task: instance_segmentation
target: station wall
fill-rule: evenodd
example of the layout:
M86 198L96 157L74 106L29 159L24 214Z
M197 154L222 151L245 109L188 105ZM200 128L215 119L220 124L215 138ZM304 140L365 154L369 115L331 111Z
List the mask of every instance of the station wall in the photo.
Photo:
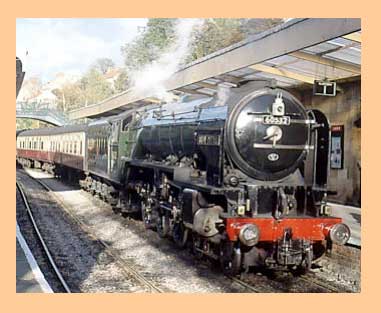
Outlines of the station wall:
M337 195L330 196L330 200L340 203L353 205L357 206L361 206L361 80L347 83L338 83L338 91L336 97L320 96L313 96L311 89L299 92L299 99L308 107L319 109L327 115L330 121L331 125L344 125L344 161L342 169L330 169L328 184L329 189L337 191Z

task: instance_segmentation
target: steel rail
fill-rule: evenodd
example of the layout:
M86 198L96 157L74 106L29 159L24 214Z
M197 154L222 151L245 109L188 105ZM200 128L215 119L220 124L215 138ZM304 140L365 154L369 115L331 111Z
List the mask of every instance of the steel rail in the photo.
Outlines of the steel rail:
M304 281L315 285L321 288L323 288L333 293L337 293L342 292L344 291L338 289L338 288L331 285L327 282L322 281L315 277L311 277L313 276L311 274L307 274L304 276L300 276L299 279L304 280Z
M304 277L305 276L301 276L297 278L309 284L310 284L326 290L327 292L336 293L343 292L336 287L335 287L316 278L310 276ZM266 288L262 289L258 289L250 284L245 282L240 279L235 277L231 277L227 276L229 278L233 281L251 290L256 293L275 293L280 292L276 290L278 289L268 289Z
M29 217L32 223L34 229L38 237L40 243L43 248L44 252L58 279L66 292L67 293L71 293L71 291L68 285L63 277L54 260L54 259L51 254L48 247L45 242L38 227L34 217L23 187L22 184L16 181L16 185L18 190L19 191L27 211Z
M105 248L107 253L117 261L123 271L128 275L133 276L136 280L150 288L153 291L157 293L163 293L164 291L153 283L148 279L141 274L118 255L116 251L105 242L97 237L93 231L70 211L70 210L67 206L59 197L55 195L53 190L47 185L43 182L33 177L29 173L25 172L29 177L39 184L46 190L50 193L53 198L58 202L65 211L77 224L81 229L99 243Z
M249 289L255 293L261 293L270 292L268 291L260 290L249 284L236 277L228 276L227 276L229 279L238 284L248 289Z

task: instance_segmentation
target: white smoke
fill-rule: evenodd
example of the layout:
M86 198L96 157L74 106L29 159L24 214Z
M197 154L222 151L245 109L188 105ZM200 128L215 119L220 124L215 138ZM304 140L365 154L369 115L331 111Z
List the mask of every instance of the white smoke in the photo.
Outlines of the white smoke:
M141 70L131 73L132 88L138 95L150 91L151 95L156 97L165 102L173 101L176 97L173 93L167 92L164 83L169 77L178 70L188 55L192 43L194 39L194 30L202 26L204 22L204 19L179 19L175 27L175 40L168 50L152 63L147 65Z

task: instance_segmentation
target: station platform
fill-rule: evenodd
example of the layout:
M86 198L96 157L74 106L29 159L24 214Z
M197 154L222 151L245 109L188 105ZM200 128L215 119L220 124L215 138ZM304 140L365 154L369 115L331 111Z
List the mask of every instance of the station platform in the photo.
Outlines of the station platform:
M348 225L351 231L351 237L348 242L349 244L361 247L361 208L357 207L349 206L333 203L328 203L332 208L332 215L342 218L344 223Z
M16 293L53 293L53 291L45 279L38 265L25 240L21 233L18 225L16 223Z

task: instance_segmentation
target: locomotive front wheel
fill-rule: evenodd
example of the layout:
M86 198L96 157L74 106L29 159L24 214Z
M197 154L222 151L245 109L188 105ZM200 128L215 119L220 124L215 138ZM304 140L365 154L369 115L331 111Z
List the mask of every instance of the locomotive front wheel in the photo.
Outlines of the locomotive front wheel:
M166 238L169 232L169 220L167 216L166 215L162 215L158 217L156 221L156 228L157 232L161 238Z
M188 237L189 229L186 228L182 222L181 222L174 224L173 233L173 238L176 245L180 248L184 248L187 242Z
M234 243L230 241L226 241L221 243L220 252L220 264L221 268L224 273L225 274L229 276L234 276L239 274L240 273L242 261L242 257L239 249L234 248Z
M201 244L200 240L196 234L194 233L192 234L193 244L193 253L196 259L198 260L202 260L204 256L204 254L201 249Z
M152 229L153 227L151 217L147 212L146 210L146 206L144 202L142 202L141 205L141 217L143 222L146 229Z

